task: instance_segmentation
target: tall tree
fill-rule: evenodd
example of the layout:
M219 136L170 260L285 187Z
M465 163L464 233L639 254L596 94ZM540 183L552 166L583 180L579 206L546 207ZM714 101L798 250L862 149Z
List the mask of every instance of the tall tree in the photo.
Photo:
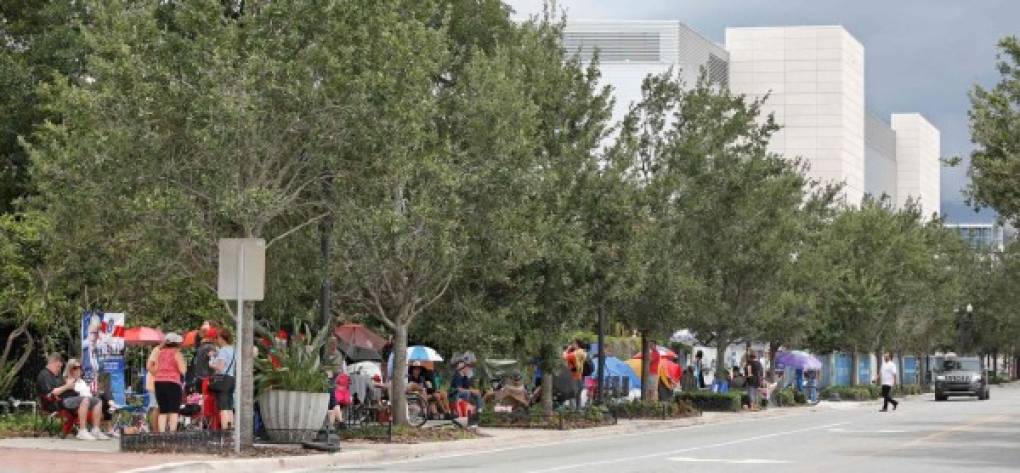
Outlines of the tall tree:
M332 3L310 5L305 2L222 2L218 0L181 0L153 3L110 1L87 6L94 22L79 25L90 54L81 75L42 89L48 107L58 119L46 125L32 140L33 173L42 196L37 204L53 214L57 233L70 240L80 235L94 237L86 250L106 253L114 266L135 266L147 255L155 265L136 273L139 280L156 280L166 273L185 276L205 290L206 301L214 301L216 274L216 239L224 237L265 237L270 248L316 222L322 215L317 195L326 167L339 176L338 150L346 140L348 110L371 99L372 95L353 97L345 79L361 58L349 46L363 43L366 31L351 27L362 18L344 14ZM245 382L239 416L246 445L251 443L251 384ZM238 342L242 346L252 346L251 318ZM103 231L78 232L99 222L104 224ZM251 358L244 364L244 379L251 380Z
M970 180L967 192L971 203L977 207L987 206L996 210L1003 219L1020 225L1020 196L1015 190L1020 187L1020 99L1020 39L1012 35L999 41L1000 52L997 67L1001 80L991 90L976 85L970 94L972 107L969 113L972 139L976 146L971 155L971 166L968 172Z
M731 342L753 336L755 318L779 286L776 275L787 264L798 247L799 220L806 190L812 188L799 161L767 152L768 141L778 127L772 118L760 116L762 100L751 101L709 83L704 74L697 83L686 89L670 73L645 79L643 100L632 114L638 114L637 126L624 126L622 137L635 143L635 165L649 194L648 207L652 224L663 226L668 258L675 258L675 267L665 266L680 281L678 314L702 339L717 346L719 360L724 359L724 350ZM669 318L669 312L657 316Z

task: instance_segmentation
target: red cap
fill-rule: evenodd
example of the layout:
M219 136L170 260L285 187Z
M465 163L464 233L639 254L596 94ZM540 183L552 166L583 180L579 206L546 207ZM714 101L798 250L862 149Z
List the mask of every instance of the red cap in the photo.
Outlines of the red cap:
M216 339L218 336L218 332L216 328L214 327L209 327L206 332L206 338L209 339Z

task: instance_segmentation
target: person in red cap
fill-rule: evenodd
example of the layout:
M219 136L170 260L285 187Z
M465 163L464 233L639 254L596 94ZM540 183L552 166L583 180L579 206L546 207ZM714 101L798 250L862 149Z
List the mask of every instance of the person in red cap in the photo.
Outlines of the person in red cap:
M214 374L209 362L216 356L218 331L217 324L209 320L205 320L198 330L198 337L200 341L197 345L196 351L187 370L187 392L192 393L201 393L203 397L202 415L215 426L219 423L219 413L215 403L215 397L209 389L209 379Z

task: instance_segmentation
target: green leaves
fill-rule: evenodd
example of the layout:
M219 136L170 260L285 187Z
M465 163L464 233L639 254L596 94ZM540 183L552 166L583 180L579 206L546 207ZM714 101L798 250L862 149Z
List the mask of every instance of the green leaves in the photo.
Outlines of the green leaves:
M1000 53L997 68L1001 76L1000 82L989 90L976 85L970 94L972 106L969 116L971 125L972 140L977 146L971 154L971 166L968 172L971 182L967 191L971 203L977 207L986 206L994 208L1002 218L1016 224L1020 223L1020 195L1017 191L1020 186L1020 125L1020 69L1020 40L1014 36L1002 38L999 44Z

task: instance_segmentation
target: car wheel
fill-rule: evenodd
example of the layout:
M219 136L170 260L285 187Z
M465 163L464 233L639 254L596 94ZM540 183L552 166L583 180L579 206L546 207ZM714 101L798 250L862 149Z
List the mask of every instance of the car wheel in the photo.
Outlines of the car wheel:
M935 395L935 400L938 401L945 401L947 400L947 396L944 395L944 394L936 392Z

